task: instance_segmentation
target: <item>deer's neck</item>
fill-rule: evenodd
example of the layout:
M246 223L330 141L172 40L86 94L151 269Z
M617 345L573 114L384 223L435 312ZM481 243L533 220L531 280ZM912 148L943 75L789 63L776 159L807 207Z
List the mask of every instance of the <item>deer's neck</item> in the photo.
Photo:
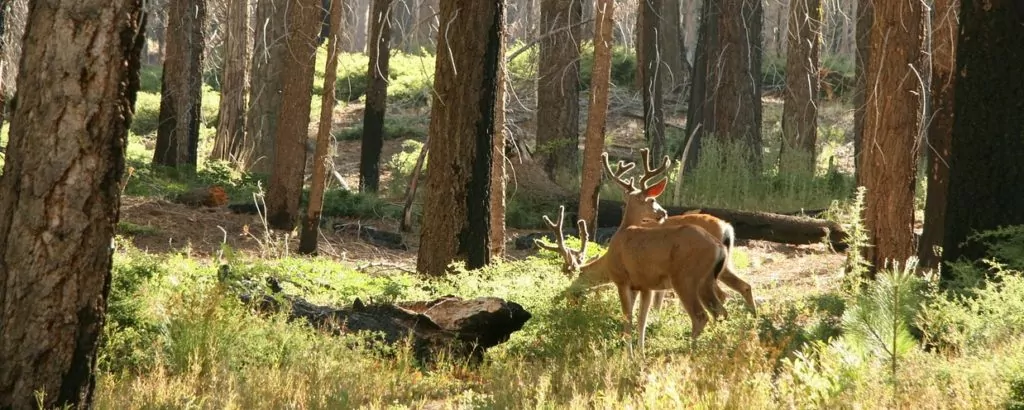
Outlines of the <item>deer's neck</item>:
M608 251L605 254L589 261L580 267L580 273L572 285L573 288L585 289L607 283L611 281L609 265L610 259Z

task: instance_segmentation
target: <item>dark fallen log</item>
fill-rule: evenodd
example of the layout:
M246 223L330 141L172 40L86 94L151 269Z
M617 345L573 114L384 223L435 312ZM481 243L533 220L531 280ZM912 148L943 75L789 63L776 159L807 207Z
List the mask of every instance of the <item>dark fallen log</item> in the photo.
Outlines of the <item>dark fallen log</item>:
M290 319L303 319L317 329L338 335L353 332L378 332L380 338L375 341L392 347L411 338L414 357L423 364L433 363L441 353L453 358L467 359L471 363L479 363L487 349L507 341L511 334L521 329L531 316L520 304L493 297L464 300L458 297L448 296L433 301L367 305L357 299L351 307L343 308L315 305L297 296L283 295L253 297L247 294L240 297L245 303L252 303L260 312L278 312L286 308Z

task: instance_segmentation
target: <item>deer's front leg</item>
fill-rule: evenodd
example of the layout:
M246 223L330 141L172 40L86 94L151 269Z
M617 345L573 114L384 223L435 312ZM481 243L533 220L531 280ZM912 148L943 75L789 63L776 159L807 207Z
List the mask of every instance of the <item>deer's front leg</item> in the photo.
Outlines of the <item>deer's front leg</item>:
M632 330L632 321L634 305L634 294L633 290L629 288L629 286L622 284L617 284L622 310L625 317L623 332L627 336L631 334Z
M644 352L646 330L648 315L652 305L654 291L648 290L642 290L640 293L640 308L638 316L638 325L640 334L639 341L639 349L642 356Z

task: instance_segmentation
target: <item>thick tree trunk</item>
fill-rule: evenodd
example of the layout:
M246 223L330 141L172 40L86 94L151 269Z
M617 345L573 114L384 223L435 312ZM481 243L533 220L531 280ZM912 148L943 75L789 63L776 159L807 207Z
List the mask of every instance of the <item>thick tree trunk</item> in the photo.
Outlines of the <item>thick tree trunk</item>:
M937 268L941 258L934 248L942 246L944 231L949 173L949 160L954 121L954 94L958 25L959 0L936 0L933 5L934 21L932 33L931 61L932 65L930 109L931 117L928 123L927 145L925 151L927 158L927 191L923 229L918 245L918 256L922 267Z
M680 8L680 0L662 0L661 23L661 43L662 59L665 63L662 78L665 89L668 93L675 94L682 91L689 75L686 65L685 46L683 42L683 35Z
M578 217L587 222L588 226L595 226L598 215L598 201L603 169L601 155L604 150L604 138L606 123L606 113L608 108L611 59L612 33L614 26L614 0L598 0L595 9L594 63L591 77L589 109L585 134L585 142L580 197L579 195Z
M243 157L248 159L244 165L249 171L259 174L269 174L273 165L275 141L278 127L278 117L282 107L282 73L285 67L287 57L285 23L285 5L288 0L258 0L254 28L255 33L250 78L251 84L246 124L246 136L247 142L243 147Z
M864 121L867 91L867 70L871 55L870 34L874 17L873 0L858 0L856 20L856 44L855 67L855 85L853 98L854 110L854 149L855 179L858 186L863 185L862 170L862 152L864 133Z
M555 33L540 40L540 53L537 84L537 117L536 121L537 161L543 164L545 171L551 179L564 186L575 186L579 163L579 22L582 17L582 9L579 0L541 0L541 33Z
M157 137L153 160L154 164L174 167L185 166L194 170L197 163L198 137L201 111L203 60L205 43L204 32L206 21L206 0L170 0L169 6L166 50L162 76L161 102Z
M865 223L871 245L865 249L865 259L873 265L873 272L884 268L888 262L904 263L914 253L914 198L920 119L920 84L915 73L920 62L922 4L918 2L880 2L875 4L872 29L870 35L870 47L874 53L867 66L867 84L873 85L867 90L863 133L862 174L863 184L867 189L865 201Z
M19 73L18 105L11 120L9 153L0 182L0 361L0 408L91 407L97 349L103 328L111 277L112 255L111 243L118 218L127 131L133 115L142 41L141 2L137 0L80 0L76 2L34 2L29 12L24 54ZM43 400L37 403L36 391L43 392ZM89 19L81 19L82 11L88 11Z
M506 233L505 217L506 213L506 159L505 154L506 144L505 119L506 77L505 42L501 41L498 57L500 61L498 67L493 126L491 162L489 215L490 219L490 254L492 259L498 259L503 258L505 253Z
M660 29L662 25L661 18L662 0L643 0L642 19L649 24L644 24L641 39L642 54L643 60L639 60L644 67L643 74L643 89L644 133L652 156L657 162L665 153L666 142L663 100L662 71L661 34Z
M248 0L227 0L228 15L223 68L223 74L219 112L218 128L211 158L222 160L229 160L235 163L246 164L249 160L240 157L245 141L245 107L249 85L248 81L250 54Z
M449 53L438 53L435 65L435 94L432 106L429 143L430 161L427 174L423 224L418 259L418 271L432 275L444 275L449 263L458 258L464 258L468 268L478 268L490 262L490 195L495 107L499 95L504 5L500 0L472 1L442 0L439 21L443 22L438 34L438 49Z
M373 0L370 18L370 37L369 46L368 83L366 94L360 162L360 183L359 188L361 192L377 192L379 188L380 173L379 166L383 143L384 123L386 108L391 33L390 10L392 0Z
M299 202L302 192L306 160L306 144L308 136L311 98L319 17L321 8L319 0L294 0L287 5L288 25L291 29L287 37L285 65L289 69L281 71L282 105L278 119L278 125L273 166L266 199L268 225L274 229L292 230L299 215Z
M0 128L13 109L8 106L8 101L14 96L17 86L18 65L21 60L22 48L22 40L25 30L26 20L28 12L28 0L3 0L0 4L2 16L2 32L0 32Z
M787 34L788 44L785 100L782 121L783 138L780 148L780 171L813 175L815 168L815 157L817 122L817 98L819 90L819 63L821 28L821 7L820 0L792 0L790 4L790 14Z
M335 89L334 85L337 75L339 43L339 29L342 13L342 7L341 0L332 0L329 9L328 56L325 68L324 86L314 159L310 195L300 237L299 254L316 254L322 206L327 177L326 163L334 159L328 155L335 102Z
M985 248L976 243L964 247L960 246L970 234L999 227L1024 224L1024 197L1017 189L1024 176L1024 136L1024 106L1020 102L1020 96L1024 94L1024 78L1019 70L1024 61L1024 7L1014 2L989 2L985 8L975 2L965 1L960 9L960 25L957 49L954 119L951 152L949 160L949 180L943 258L947 262L963 257L975 260L985 256Z
M708 133L706 129L706 117L710 111L709 105L713 104L712 95L708 89L709 80L713 72L712 67L713 61L710 52L718 37L720 9L712 4L713 0L705 0L699 10L698 26L691 86L687 113L686 136L690 149L687 153L686 158L682 158L684 148L682 143L677 152L673 153L673 157L680 157L684 162L686 172L690 171L697 165L701 147L702 137Z

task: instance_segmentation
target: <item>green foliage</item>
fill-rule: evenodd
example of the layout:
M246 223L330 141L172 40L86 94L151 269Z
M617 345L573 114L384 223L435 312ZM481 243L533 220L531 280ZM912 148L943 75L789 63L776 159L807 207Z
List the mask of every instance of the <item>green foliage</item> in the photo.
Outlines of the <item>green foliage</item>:
M425 140L429 125L429 115L415 116L400 116L390 115L385 117L383 139L387 140L396 139L413 139L419 141ZM361 121L357 124L343 130L337 135L337 139L343 141L352 141L361 140L363 136L363 125Z
M368 219L396 219L401 218L402 206L387 202L372 194L353 192L341 189L330 189L325 192L321 217L327 218L332 217L348 217ZM305 189L300 204L304 208L308 202L309 189Z
M161 96L158 88L156 92L138 92L135 107L135 114L131 123L130 132L136 135L147 135L155 133L158 129L160 104Z
M392 49L389 62L388 104L426 105L432 97L435 56L429 54L419 55L405 53ZM360 53L339 53L338 70L336 85L336 98L341 101L356 101L364 96L368 85L367 73L369 61L367 55ZM322 95L324 72L327 54L325 46L318 50L313 94Z
M162 65L143 65L140 69L139 73L140 77L140 86L139 93L145 92L146 93L155 94L159 95L162 88Z
M612 47L612 58L610 71L612 85L617 87L632 88L635 83L637 65L634 50L620 45ZM535 85L538 71L539 46L535 44L528 49L524 51L514 59L507 63L506 67L509 81L513 84L526 84ZM588 90L591 83L591 74L593 70L594 50L593 41L583 41L580 47L580 71L579 90ZM526 44L517 43L507 48L512 51L518 50Z
M408 186L418 158L423 148L424 144L416 140L408 139L402 142L402 149L391 157L386 164L391 173L384 187L386 194L393 198L404 198L405 192ZM429 161L429 155L424 159L419 177L419 187L416 193L416 199L422 198L424 190L422 185L425 180L426 176L427 165Z

